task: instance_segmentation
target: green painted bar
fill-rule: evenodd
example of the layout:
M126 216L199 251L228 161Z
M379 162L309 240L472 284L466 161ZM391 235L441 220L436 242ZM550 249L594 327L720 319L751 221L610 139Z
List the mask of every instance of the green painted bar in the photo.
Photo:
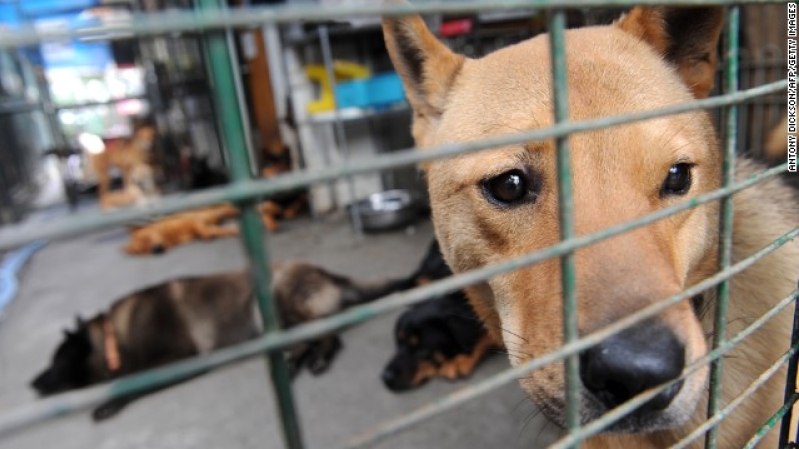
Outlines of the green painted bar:
M740 15L738 6L732 6L727 12L726 48L723 93L735 93L738 89L739 37ZM727 108L721 185L726 187L733 183L736 154L738 109L738 105L732 105ZM719 269L726 269L732 262L732 239L734 206L732 197L726 197L720 203L720 228ZM725 341L730 285L730 280L725 280L718 285L713 340L713 348L719 347ZM720 406L723 386L723 358L713 362L710 368L708 406L707 415L710 419L716 414ZM706 434L705 449L715 449L718 444L718 427L714 426Z
M797 393L797 374L799 371L799 352L792 357L788 363L788 369L786 375L786 382L784 396L784 402L787 404L792 396ZM791 438L791 424L793 416L793 410L791 407L783 418L780 432L779 445L780 449L786 447ZM792 346L799 342L799 291L797 291L794 300L794 310L793 325L791 339Z
M552 72L554 115L555 123L567 122L569 114L568 87L565 50L565 32L566 16L562 9L551 10L549 15L550 57ZM574 232L574 213L571 168L568 136L556 137L560 234L561 241L572 239ZM573 252L568 252L561 257L561 277L563 296L563 332L564 342L568 344L579 338L577 316L576 278ZM579 414L581 382L579 376L579 358L577 354L565 358L564 371L566 386L566 427L571 433L580 427L580 418ZM574 447L580 447L578 442Z
M233 184L249 181L253 172L248 155L245 130L246 124L241 112L236 78L227 34L222 30L206 34L204 41L208 57L208 63L214 85L213 92L220 122L224 146L227 151ZM240 219L242 242L250 262L250 277L264 327L266 333L280 330L278 315L271 295L271 274L263 236L264 232L255 198L248 198L239 202L241 213ZM287 365L282 353L278 351L269 354L269 368L276 397L285 447L292 449L303 448L302 436L294 402ZM209 11L215 14L224 14L225 8L220 0L198 0L197 5L200 10Z
M754 449L762 438L774 427L778 424L783 417L799 399L799 393L794 393L786 403L762 426L744 447L744 449Z
M372 172L467 153L534 140L540 140L679 113L728 105L753 99L767 94L782 91L787 87L787 79L737 93L672 106L651 111L555 125L549 128L510 134L462 144L450 144L420 151L413 149L394 152L378 157L350 162L325 169L281 176L267 180L251 180L238 182L226 187L214 188L186 195L173 195L147 207L126 209L107 213L95 212L78 214L34 227L6 227L0 231L0 252L38 240L72 236L88 231L116 225L128 224L147 215L167 214L226 201L239 201L255 196L267 196L285 190L331 180L350 175ZM782 164L783 172L788 165Z
M194 32L213 29L228 28L255 27L270 23L283 23L299 21L314 22L365 16L389 16L436 13L473 13L490 10L494 11L520 9L586 8L593 7L643 5L662 5L664 0L499 0L490 2L462 1L419 1L413 4L395 4L385 5L377 4L354 6L321 6L317 4L301 6L255 7L225 11L220 13L210 12L199 13L177 12L134 16L130 23L117 23L104 26L87 26L72 30L65 29L37 30L31 27L0 34L0 49L33 45L49 40L77 39L88 40L109 40L129 38L131 33L140 36L186 32ZM671 0L668 5L727 5L731 0ZM739 4L761 4L774 3L774 0L740 0Z
M745 401L753 392L759 388L781 369L782 365L791 359L796 358L799 353L797 349L799 345L799 340L792 343L791 348L783 357L776 362L765 372L754 381L740 394L731 400L728 405L672 447L672 449L682 449L690 445L694 440L698 438L709 429L715 427ZM789 297L788 301L783 301L775 306L773 310L780 311L796 300ZM785 403L790 403L792 394L785 399ZM781 444L778 447L782 448L786 446Z

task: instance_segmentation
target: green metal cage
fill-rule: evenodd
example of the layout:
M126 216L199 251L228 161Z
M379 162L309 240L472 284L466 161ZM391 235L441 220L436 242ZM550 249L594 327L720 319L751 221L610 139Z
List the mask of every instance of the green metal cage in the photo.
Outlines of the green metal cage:
M797 290L736 335L724 338L730 278L799 235L799 226L742 261L731 263L732 194L786 171L787 162L735 183L733 175L738 104L787 89L788 79L743 90L738 90L739 6L728 6L723 95L652 111L577 122L569 121L564 50L565 8L621 6L634 4L727 5L727 0L681 0L670 2L651 0L564 0L434 1L409 5L313 7L268 7L228 10L220 0L198 0L196 10L137 17L124 24L67 30L0 32L0 48L9 48L65 38L100 39L182 32L203 32L222 132L233 179L231 185L176 198L167 198L146 210L132 209L103 214L87 213L43 224L31 229L6 229L0 236L0 252L40 239L60 239L101 228L129 223L145 215L170 213L229 200L240 206L242 237L250 263L251 276L266 332L255 340L85 390L64 394L0 414L0 436L110 399L151 390L237 360L266 354L282 422L284 446L295 449L303 447L301 427L296 412L287 370L280 348L364 321L390 311L491 278L497 274L557 257L561 259L564 299L564 346L455 392L409 414L353 438L349 447L367 446L423 420L493 390L549 363L565 359L567 387L567 434L552 447L576 447L671 385L667 384L641 394L587 425L581 426L577 412L579 352L698 293L716 287L719 293L713 348L704 358L686 368L680 379L706 364L712 365L708 420L676 446L683 447L704 435L709 449L717 446L717 424L786 363L790 366L784 405L753 437L747 447L753 447L766 432L783 421L782 445L788 441L787 426L792 405L799 397L795 383L799 350L799 315L795 315L794 334L789 351L737 398L723 408L720 403L722 356L771 318L797 300ZM230 29L303 21L318 21L368 15L401 15L411 13L457 13L520 8L548 9L556 120L555 126L458 145L446 145L422 152L411 149L364 160L354 160L321 170L300 172L266 180L254 180L244 138L245 120L237 103L236 83L229 46ZM525 141L553 138L557 141L561 230L561 242L549 248L388 297L328 318L281 331L270 293L269 255L263 250L265 238L255 206L257 199L285 190L357 174L377 171ZM723 143L725 147L722 189L589 235L574 237L568 135L687 111L727 107ZM716 275L589 335L578 339L573 251L711 201L721 201L722 220L720 268ZM740 4L760 4L768 1L752 0Z

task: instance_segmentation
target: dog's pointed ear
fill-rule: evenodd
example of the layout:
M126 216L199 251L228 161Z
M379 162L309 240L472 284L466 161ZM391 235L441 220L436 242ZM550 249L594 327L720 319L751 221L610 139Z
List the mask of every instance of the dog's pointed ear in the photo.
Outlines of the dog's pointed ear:
M80 315L76 315L75 321L76 325L76 331L80 331L81 329L85 327L85 321Z
M696 98L704 98L708 96L714 85L716 67L718 62L717 49L724 19L722 7L638 7L633 9L615 24L623 30L636 36L645 41L658 53L674 66L680 76Z
M453 52L437 39L418 15L400 17L388 17L383 19L383 28L387 49L394 65L402 80L405 92L414 113L413 132L417 145L424 146L424 140L429 131L436 126L438 119L445 108L448 95L466 58Z

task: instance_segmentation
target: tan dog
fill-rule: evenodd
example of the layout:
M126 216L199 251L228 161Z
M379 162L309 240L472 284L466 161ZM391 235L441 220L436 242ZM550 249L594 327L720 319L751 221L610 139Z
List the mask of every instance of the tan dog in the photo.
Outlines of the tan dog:
M109 191L99 197L99 204L102 209L108 210L136 205L137 206L145 205L152 200L157 197L157 188L155 187L152 168L148 165L142 163L132 167L130 176L132 181L125 185L122 189Z
M130 241L124 249L127 253L139 255L146 254L161 254L178 245L184 244L197 239L205 240L238 235L238 228L229 226L221 226L222 222L238 215L238 209L228 204L225 204L171 215L156 222L136 229L132 232Z
M90 159L90 164L98 179L98 190L101 206L103 205L105 196L111 193L110 188L111 179L109 173L110 167L116 167L122 172L123 180L123 190L129 190L132 184L138 183L143 194L149 196L157 195L152 169L149 163L149 151L153 144L156 134L155 127L147 123L137 123L134 127L133 135L128 139L118 141L108 145L103 152L92 155ZM119 199L114 200L105 200L105 203L111 203L115 205L119 204ZM137 167L147 167L147 172L139 168L137 173ZM131 198L132 202L127 204L135 204L135 198ZM146 179L142 176L146 174Z
M553 124L552 86L548 38L540 36L474 60L453 53L434 37L418 16L384 19L385 40L414 111L413 134L419 147L472 141L528 129L543 128ZM722 8L636 8L612 25L566 31L570 119L582 120L659 108L706 97L713 86L717 44L723 20ZM556 160L553 140L528 142L431 162L425 165L436 232L445 258L456 273L474 269L544 248L559 241ZM707 112L695 111L570 136L576 235L585 235L714 190L720 185L720 148ZM575 252L579 333L584 336L706 278L717 270L719 205L712 202ZM686 300L646 322L614 336L581 354L580 418L586 424L638 393L670 380L707 353L715 301L713 289L693 302ZM560 262L556 259L500 275L468 289L470 301L497 341L505 341L513 366L557 349L563 342ZM666 448L705 420L708 368L702 368L609 428L609 433L587 440L583 448ZM732 279L728 335L733 335L790 293L799 273L799 249L794 241ZM734 260L747 256L799 224L799 213L788 188L773 179L735 195ZM723 405L736 395L788 349L792 314L786 309L725 358ZM719 448L738 448L781 406L785 376L783 371L751 397L721 424ZM550 420L563 426L565 417L563 363L557 363L532 373L519 383ZM737 166L738 177L746 177L761 168L743 160ZM763 447L776 446L776 432L770 432Z

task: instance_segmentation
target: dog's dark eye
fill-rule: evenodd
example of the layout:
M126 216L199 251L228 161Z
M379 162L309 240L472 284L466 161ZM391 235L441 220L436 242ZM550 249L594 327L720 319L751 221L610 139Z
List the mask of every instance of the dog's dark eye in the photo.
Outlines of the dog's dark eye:
M492 178L483 181L481 185L484 194L489 201L500 206L511 206L535 200L540 190L540 183L531 178L530 174L520 169L513 169Z
M671 166L661 188L661 196L676 195L682 195L688 192L691 186L692 179L691 174L691 169L692 165L687 163L680 163Z

